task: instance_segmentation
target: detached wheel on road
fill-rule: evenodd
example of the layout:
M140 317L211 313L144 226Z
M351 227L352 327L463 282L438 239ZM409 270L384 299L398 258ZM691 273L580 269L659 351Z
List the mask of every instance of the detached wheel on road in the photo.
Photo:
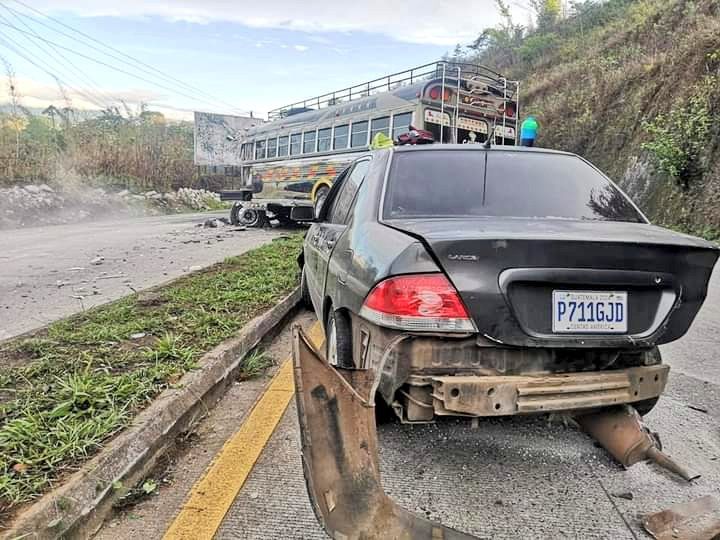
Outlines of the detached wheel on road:
M352 353L352 341L351 324L349 318L344 313L331 309L325 329L326 341L326 357L329 364L336 367L349 368L353 368Z
M240 225L253 228L259 228L264 226L266 221L266 215L264 211L252 208L243 208L239 215L239 219Z
M656 397L636 402L631 404L641 416L645 417L644 416L651 412L657 403L660 397Z
M316 217L319 216L320 212L321 211L326 199L330 189L326 186L321 186L317 191L315 195L314 205L313 206L314 210L314 214Z

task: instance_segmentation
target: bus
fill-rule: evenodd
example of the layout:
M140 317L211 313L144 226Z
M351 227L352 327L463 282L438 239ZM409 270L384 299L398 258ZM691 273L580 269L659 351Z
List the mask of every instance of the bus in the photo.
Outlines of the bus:
M389 75L347 88L298 102L270 111L267 120L245 130L238 136L239 164L231 186L221 192L222 199L236 201L231 212L231 222L254 227L262 226L273 219L282 223L292 221L292 208L299 206L322 205L335 177L361 153L367 151L376 135L382 133L394 140L411 129L428 130L437 143L484 143L492 132L495 145L515 145L518 141L519 83L481 65L439 61Z

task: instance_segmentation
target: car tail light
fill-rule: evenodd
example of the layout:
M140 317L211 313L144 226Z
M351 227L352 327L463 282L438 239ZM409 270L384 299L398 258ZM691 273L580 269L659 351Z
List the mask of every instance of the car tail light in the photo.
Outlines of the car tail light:
M472 332L476 329L456 289L444 275L439 274L419 274L398 276L386 279L375 286L368 295L360 312L360 316L371 322L382 326L412 331Z

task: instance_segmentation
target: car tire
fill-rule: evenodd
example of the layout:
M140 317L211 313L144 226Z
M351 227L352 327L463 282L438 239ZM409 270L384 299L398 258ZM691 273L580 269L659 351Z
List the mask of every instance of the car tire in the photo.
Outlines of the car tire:
M310 295L309 289L307 283L306 271L306 267L304 265L301 271L301 280L300 284L301 294L301 302L303 306L309 309L313 309L312 301Z
M315 194L313 206L313 210L315 218L319 217L321 211L328 194L330 190L327 186L321 186Z
M644 416L651 412L651 411L656 405L660 397L656 397L632 403L631 405L636 409L640 416Z
M261 228L265 226L267 219L265 211L252 208L244 208L239 214L239 220L241 225L251 228Z
M329 364L336 367L345 368L353 368L352 351L352 337L351 324L349 318L342 312L336 311L331 308L325 328L326 344L326 358Z

